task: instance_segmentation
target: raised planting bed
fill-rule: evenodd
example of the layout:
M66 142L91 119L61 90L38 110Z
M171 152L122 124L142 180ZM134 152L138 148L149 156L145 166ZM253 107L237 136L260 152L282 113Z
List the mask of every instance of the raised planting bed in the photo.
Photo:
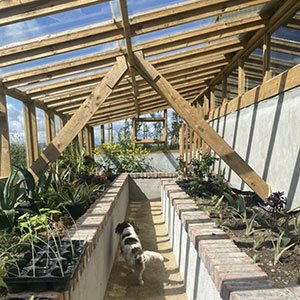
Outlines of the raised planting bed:
M300 288L298 285L281 288L274 287L274 283L260 267L245 253L240 250L224 231L220 229L208 215L206 212L200 210L197 204L179 187L174 180L162 180L161 198L164 218L168 231L174 254L184 281L187 295L189 299L209 299L242 300L246 299L275 300L289 300L300 299Z

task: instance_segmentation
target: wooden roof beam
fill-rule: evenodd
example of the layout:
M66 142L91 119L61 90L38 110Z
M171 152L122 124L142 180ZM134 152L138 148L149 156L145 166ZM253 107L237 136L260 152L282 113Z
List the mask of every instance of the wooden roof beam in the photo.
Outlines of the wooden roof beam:
M193 129L220 157L226 163L233 169L240 178L264 200L268 199L269 193L269 189L267 183L234 151L215 131L205 120L200 117L196 108L189 105L182 97L153 66L146 61L140 53L135 53L136 65L140 74L169 104Z
M100 83L72 117L61 130L59 133L51 142L42 153L38 159L34 162L30 168L35 177L38 177L43 168L50 162L52 162L56 160L62 152L82 129L87 123L102 104L125 74L127 70L127 65L124 57L119 57L116 64L114 66L106 75Z
M114 51L109 51L99 54L86 55L79 58L63 60L55 63L51 63L41 67L36 67L25 70L3 74L3 80L8 88L13 88L54 79L65 76L73 75L77 73L89 71L104 67L111 66L114 62L116 57L122 55L121 50L112 50ZM199 59L205 59L221 53L227 53L226 49L230 47L233 51L237 51L236 47L240 46L243 47L239 39L234 39L229 41L227 40L218 43L200 47L195 49L187 50L175 54L169 54L159 58L151 59L151 63L155 65L159 69L173 65L178 64L178 60L185 64L186 59L191 60L195 56Z
M31 19L58 13L73 9L79 8L91 5L108 1L109 0L53 0L49 1L41 0L2 0L0 3L0 26L2 26L18 22L22 22Z
M236 68L239 59L246 57L262 43L263 38L266 33L271 33L282 24L288 20L292 16L300 9L300 2L292 0L285 0L279 7L271 16L268 21L266 27L258 30L252 35L250 39L248 39L246 43L245 48L239 51L232 57L231 62L220 74L210 81L207 88L201 91L197 97L195 97L194 101L197 101L208 91L209 87L214 85L221 81L224 76L230 74L232 70Z
M129 71L132 82L133 96L136 109L136 115L139 116L139 112L138 95L138 90L134 66L134 61L132 48L131 37L131 31L128 17L127 0L119 0L119 4L121 12L123 29L125 38L127 57L129 65Z
M1 56L0 59L0 68L18 63L30 61L36 59L80 49L122 39L124 35L122 31L121 26L116 23L108 22L90 25L79 29L74 29L41 37L26 41L0 47ZM227 37L251 31L264 27L264 21L262 17L258 15L246 18L236 19L225 22L208 25L185 32L181 32L145 43L142 43L133 47L133 50L144 50L146 56L153 55L185 47L187 42L191 45L195 45L204 42L208 42L217 38Z

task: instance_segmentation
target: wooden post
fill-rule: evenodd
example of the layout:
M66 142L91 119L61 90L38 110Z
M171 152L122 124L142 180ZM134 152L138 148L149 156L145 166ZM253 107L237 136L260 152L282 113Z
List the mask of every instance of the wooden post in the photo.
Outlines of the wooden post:
M245 88L245 72L244 59L240 58L238 62L238 96L240 96L244 94L246 89Z
M266 33L264 36L263 43L263 83L264 83L270 79L271 79L271 66L270 62L271 54L271 35L270 33Z
M23 105L24 122L25 126L26 146L27 161L27 165L28 167L37 159L39 154L38 151L37 129L36 118L36 114L35 105L33 101L29 101L31 102L24 102Z
M136 120L134 117L132 120L132 141L133 149L135 149L136 145L136 139L137 135L136 128Z
M213 111L215 108L215 86L211 86L210 89L210 111Z
M92 157L94 153L93 151L95 147L95 140L94 131L94 127L90 126L90 135L91 151L91 155Z
M208 119L210 108L210 103L209 98L207 94L208 93L204 94L204 118L207 119Z
M60 130L64 127L68 120L68 117L66 116L64 117L60 117L59 120Z
M228 102L227 89L227 76L225 75L223 76L222 85L222 105Z
M89 132L87 126L85 126L82 131L83 132L83 136L84 144L83 144L86 150L86 155L90 155L90 151L89 136Z
M84 140L84 130L83 128L80 132L78 137L79 141L79 146L80 152L82 151L85 145Z
M0 178L5 178L9 176L11 171L10 150L9 130L8 125L7 108L6 97L5 95L3 86L1 82L0 83Z
M179 131L179 154L180 160L179 165L181 173L183 174L184 170L183 169L184 151L184 123L181 122L180 124Z
M200 118L195 108L190 106L184 99L154 67L149 62L145 60L140 52L136 52L135 55L136 66L139 73L157 92L161 97L165 99L174 110L187 122L220 157L224 162L228 164L237 175L265 201L269 195L269 188L266 182L241 158L218 134L205 120Z
M105 142L105 136L104 125L101 125L100 128L101 144L104 144Z
M49 145L55 136L55 123L54 114L53 112L45 111L44 114L45 118L45 122L46 140L46 144Z
M164 118L163 127L164 125L163 130L163 138L165 142L164 143L164 151L167 151L167 124L168 126L167 119L167 110L164 110Z
M185 125L185 135L184 133L185 139L185 176L189 175L188 174L188 167L189 155L188 157L189 151L189 126L186 122Z
M124 76L127 70L127 66L125 57L117 57L117 62L105 76L102 81L98 84L94 90L82 104L76 112L59 133L46 148L40 156L33 164L31 168L32 173L37 177L41 171L48 163L56 160L64 149L70 144L75 137L86 124L111 93L114 88Z

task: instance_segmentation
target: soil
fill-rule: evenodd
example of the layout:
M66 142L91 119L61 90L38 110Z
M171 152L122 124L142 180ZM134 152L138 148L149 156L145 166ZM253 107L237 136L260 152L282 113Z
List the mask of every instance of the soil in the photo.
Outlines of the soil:
M276 216L276 221L277 227L275 226L270 227L266 226L266 221L274 221L270 213L257 206L257 202L253 202L253 197L245 197L246 206L258 209L261 216L260 220L254 222L254 229L257 231L250 235L246 235L246 225L238 218L234 219L232 213L228 213L224 210L218 210L214 209L216 203L212 203L211 199L195 197L191 196L197 203L202 210L206 210L211 218L215 221L216 225L226 232L229 236L242 251L248 254L253 260L269 277L274 283L274 287L283 287L299 285L300 283L300 248L299 241L292 247L285 251L280 258L278 263L274 264L274 247L272 241L275 243L278 236L279 228L278 226L283 226L286 215L280 214ZM189 194L187 181L179 184L183 189L183 190ZM293 226L292 222L289 222L289 227L292 233L294 227Z

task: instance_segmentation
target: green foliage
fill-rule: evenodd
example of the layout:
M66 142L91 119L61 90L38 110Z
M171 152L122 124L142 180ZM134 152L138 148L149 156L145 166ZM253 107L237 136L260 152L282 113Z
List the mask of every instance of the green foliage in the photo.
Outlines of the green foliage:
M284 253L285 252L296 244L297 243L293 243L289 245L287 245L286 240L285 242L283 238L284 232L281 232L278 236L275 242L273 240L272 242L274 250L274 259L273 264L275 265L277 264Z
M23 189L21 189L20 184L18 180L18 171L13 171L10 175L5 183L0 180L0 229L8 228L12 228L14 225L16 214L17 208L20 204L20 201L24 193Z
M171 118L171 124L170 128L168 128L168 138L170 141L173 149L174 148L178 148L179 146L179 132L180 124L182 121L181 117L175 112L173 110Z
M15 167L23 167L23 168L27 165L26 156L26 152L25 145L21 143L20 142L20 137L19 137L15 135L12 140L10 144L10 151L11 165Z
M201 154L201 158L200 160L194 159L191 160L191 164L193 168L193 171L196 176L200 178L204 178L205 175L209 173L210 173L210 169L213 165L218 159L218 158L213 156L209 153L203 153Z
M150 163L149 159L147 157L149 152L141 147L137 147L133 150L132 144L128 140L124 140L121 144L115 144L105 143L101 145L95 149L95 154L100 155L100 161L101 165L103 165L105 170L104 174L108 176L116 176L122 173L146 172L151 170Z

